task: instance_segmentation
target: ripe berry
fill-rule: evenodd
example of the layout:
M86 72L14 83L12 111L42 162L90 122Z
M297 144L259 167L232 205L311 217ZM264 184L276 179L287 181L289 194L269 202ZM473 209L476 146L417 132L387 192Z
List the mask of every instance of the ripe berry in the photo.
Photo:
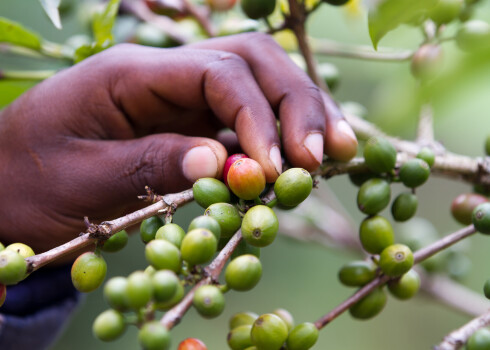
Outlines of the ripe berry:
M304 169L298 168L291 168L282 173L275 182L274 187L274 192L279 203L285 206L292 207L299 205L302 202L309 196L313 187L313 181L309 172Z
M402 193L396 197L392 204L391 210L394 221L402 222L407 221L415 215L418 205L418 200L415 194L409 193Z
M487 22L480 20L472 20L463 24L459 30L456 34L456 42L458 46L461 50L468 51L475 51L487 48L489 47L490 33L490 26Z
M212 232L206 229L194 229L186 234L182 242L181 249L182 258L191 265L196 265L205 263L211 260L217 250L217 241Z
M111 341L116 339L122 335L126 327L123 315L115 310L109 309L100 314L94 321L92 330L95 337L103 341Z
M416 158L409 160L401 166L399 174L400 179L404 185L410 188L414 188L419 186L426 182L429 177L430 173L430 168L428 164L424 161L420 159Z
M279 225L277 217L272 209L263 205L257 205L248 210L243 219L241 227L242 235L247 243L259 247L264 247L271 244L276 237Z
M466 194L461 194L454 199L451 205L451 212L454 218L460 223L464 225L470 225L472 222L472 214L475 208L479 205L488 202L487 198L481 195L472 193L468 193Z
M376 173L382 173L389 172L395 167L397 154L396 150L392 144L387 140L383 138L375 137L371 137L367 142L364 148L363 154L365 159L365 162L369 169Z
M138 335L138 339L139 343L144 350L168 350L170 347L170 334L168 330L158 321L151 321L144 324L140 330Z
M5 285L4 284L0 284L0 308L3 305L6 299L7 293L7 289Z
M429 44L425 44L418 49L412 58L411 69L412 74L417 78L422 80L434 78L440 70L442 63L443 57L442 50L440 45Z
M129 237L126 231L124 230L123 230L118 232L113 235L102 244L101 249L106 252L116 252L122 250L126 245L128 241Z
M260 259L260 248L249 244L244 240L242 239L239 243L234 251L231 256L231 259L234 259L240 256L250 254L255 256Z
M243 312L235 314L234 314L229 321L229 329L232 330L240 326L245 325L252 325L259 316L259 315L256 314L252 312Z
M103 292L105 298L109 305L113 308L120 311L126 311L129 307L128 300L126 295L127 293L127 285L128 283L126 277L113 277L107 281L104 287Z
M178 248L180 248L183 239L185 235L185 231L178 225L173 223L169 223L159 228L156 233L155 238L158 239L162 239L167 241L171 243Z
M394 243L394 232L392 226L388 220L381 216L374 216L366 218L361 224L360 229L360 240L363 247L366 251L372 254L377 254L381 253L384 249Z
M216 203L207 208L204 214L213 218L219 223L221 230L221 238L228 238L232 236L240 227L241 223L241 217L237 209L233 205L226 203Z
M435 162L435 155L433 151L429 148L426 147L422 148L416 156L416 158L424 160L429 166L430 167L432 167Z
M292 328L294 328L294 319L290 312L284 309L280 308L275 310L272 313L280 317L288 327L288 332L291 331Z
M193 305L196 309L200 315L206 318L214 318L218 316L223 312L225 305L225 300L223 294L218 287L211 285L204 285L197 288L194 295L193 300Z
M486 234L490 234L490 203L488 202L479 205L475 208L472 214L472 220L473 224L477 231Z
M204 343L198 339L194 338L187 338L180 343L177 350L208 350L208 349Z
M469 350L488 350L490 347L490 330L487 328L480 328L471 335L466 344L466 349Z
M103 282L105 278L107 270L107 265L102 256L91 252L86 252L78 257L72 265L71 276L73 284L78 291L86 293L93 291L99 287Z
M147 243L154 239L157 231L162 225L163 227L163 222L158 216L154 216L149 218L142 221L140 227L140 236L143 242Z
M279 350L288 337L288 332L287 325L277 316L273 314L263 314L254 323L252 327L251 334L252 343L260 350Z
M175 272L179 272L181 268L181 254L178 248L174 245L168 241L159 239L155 239L148 243L145 248L145 255L146 259L155 269L160 270L167 269Z
M381 312L385 305L387 300L386 294L382 288L377 288L372 292L352 306L350 307L349 312L351 316L357 319L363 319L361 320L369 319L375 316Z
M272 14L275 8L276 4L276 0L241 0L240 3L243 11L249 18L253 19L257 19L261 18L266 17Z
M243 325L233 329L228 333L227 338L227 342L229 347L233 350L242 350L247 348L253 346L251 338L251 333L252 325Z
M430 13L430 17L435 23L439 25L448 23L456 19L461 11L463 7L463 0L439 0L433 8Z
M385 275L394 277L403 275L411 269L413 265L414 261L413 255L411 250L406 246L402 244L395 244L386 248L381 252L379 262L379 266Z
M184 296L185 292L183 285L180 282L177 286L177 290L173 297L169 300L164 302L155 302L155 306L157 310L166 311L170 309L182 300Z
M160 270L155 273L151 278L153 294L153 297L156 302L166 302L172 299L177 292L180 281L176 274L169 270Z
M242 199L249 200L255 199L261 194L265 187L266 183L265 173L259 163L252 159L248 158L243 158L234 162L229 169L227 176L228 185L235 195Z
M314 346L318 338L319 332L313 323L307 322L298 325L292 329L288 336L287 343L287 350L307 350Z
M390 186L386 181L378 178L374 178L365 182L360 188L358 194L357 199L357 203L358 207L362 212L367 214L372 215L376 214L384 209L389 203L391 195L391 191Z
M127 285L126 289L127 293L128 305L132 308L137 310L147 305L151 299L153 294L152 291L152 285L151 278L146 274L142 271L135 271L128 276L127 281Z
M228 189L224 183L216 179L212 178L201 178L194 183L193 188L193 193L195 201L202 207L206 208L215 203L226 202L230 202L230 193Z
M219 223L213 218L214 217L202 215L204 216L199 216L193 219L189 225L188 230L189 231L190 231L197 228L202 228L207 229L212 232L216 239L219 241L221 237L221 229Z
M15 243L8 245L5 249L14 251L18 253L21 257L25 259L27 258L35 255L34 251L28 245L21 243Z
M246 291L255 287L260 280L262 273L262 267L260 261L256 256L250 255L243 255L236 258L231 261L226 268L225 273L225 279L228 286L232 289L239 291Z
M373 280L376 275L376 267L373 263L366 261L352 261L342 267L339 271L338 276L341 283L347 286L363 286Z
M418 291L420 287L420 278L418 274L415 270L411 269L406 273L398 280L390 281L388 284L388 288L391 294L398 299L402 300L406 300L412 298Z
M223 173L223 182L224 182L227 187L228 185L228 183L227 178L229 170L233 163L238 160L244 158L249 158L246 154L240 153L236 154L234 154L228 157L225 163Z

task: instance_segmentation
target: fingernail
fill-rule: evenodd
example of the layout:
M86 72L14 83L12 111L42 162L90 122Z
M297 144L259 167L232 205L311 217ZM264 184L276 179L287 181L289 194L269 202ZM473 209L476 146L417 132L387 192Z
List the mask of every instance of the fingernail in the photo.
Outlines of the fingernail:
M324 147L323 137L321 134L317 133L312 133L305 138L304 145L311 155L316 159L319 164L322 163L323 159Z
M337 131L343 134L348 137L357 142L357 139L352 129L348 123L344 120L341 120L337 122L336 127Z
M183 172L185 176L189 181L193 182L200 178L207 177L216 177L218 170L218 162L216 156L212 150L206 146L200 146L192 148L188 151L184 157L183 162Z
M278 146L276 145L272 146L269 153L269 157L275 168L278 174L281 174L282 172L282 162L280 150Z

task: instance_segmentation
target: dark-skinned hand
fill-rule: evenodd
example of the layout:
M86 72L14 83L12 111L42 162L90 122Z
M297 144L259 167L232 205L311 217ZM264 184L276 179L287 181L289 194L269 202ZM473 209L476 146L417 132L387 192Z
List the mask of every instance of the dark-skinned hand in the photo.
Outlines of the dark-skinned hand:
M226 127L235 131L241 149L263 166L268 182L274 181L281 172L281 148L291 165L313 170L320 165L324 153L335 159L347 160L355 155L357 143L355 136L331 98L321 93L303 71L290 61L286 53L268 36L259 34L244 34L236 36L209 40L190 46L172 49L160 49L120 44L55 75L24 94L0 114L0 239L1 243L24 242L40 253L72 239L84 230L83 215L97 222L120 216L139 204L136 196L143 193L146 184L160 193L177 192L190 187L195 180L202 177L220 177L227 154L226 148L217 140L218 132ZM277 136L276 117L281 121L282 140Z

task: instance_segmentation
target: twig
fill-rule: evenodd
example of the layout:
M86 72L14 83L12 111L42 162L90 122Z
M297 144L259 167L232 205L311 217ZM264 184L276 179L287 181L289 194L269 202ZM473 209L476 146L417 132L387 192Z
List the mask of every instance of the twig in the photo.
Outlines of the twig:
M41 267L55 260L95 243L98 239L106 239L118 232L130 226L138 223L145 219L158 214L164 211L177 206L181 206L193 200L193 194L192 189L174 194L170 194L163 196L161 201L117 219L104 222L96 226L96 232L86 233L62 245L40 254L27 258L26 261L28 266L27 271L29 273L35 271Z
M426 145L431 146L435 141L434 135L433 118L433 112L432 108L429 103L421 107L421 111L419 117L416 142L421 145Z
M206 14L204 8L199 8L193 3L189 0L182 0L186 10L190 15L194 17L204 30L209 37L213 37L216 36L216 30L213 25L209 17L209 9Z
M191 307L195 292L200 286L218 283L218 279L222 270L226 262L238 245L242 238L240 230L230 239L230 240L217 256L205 270L206 277L196 284L179 303L166 313L162 318L160 322L169 330L177 325L190 307Z
M471 321L460 328L448 334L440 344L434 347L434 350L456 350L461 348L467 341L473 333L479 329L489 325L490 323L490 311L487 312L476 318Z

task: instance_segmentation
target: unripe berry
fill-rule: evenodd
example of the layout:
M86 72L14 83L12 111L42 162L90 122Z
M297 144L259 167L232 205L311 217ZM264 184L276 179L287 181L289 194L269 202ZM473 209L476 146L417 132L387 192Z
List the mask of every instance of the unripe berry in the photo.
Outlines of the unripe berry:
M0 242L0 251L3 251L5 249L4 245Z
M128 305L133 309L137 310L147 305L151 299L153 294L152 291L152 285L151 278L146 274L142 271L135 271L128 276L127 281L127 285L126 289L127 293Z
M139 343L144 350L168 350L170 347L170 334L168 330L158 321L151 321L144 324L140 330L138 335L138 339Z
M430 13L430 17L435 23L439 25L448 23L456 19L461 11L463 7L463 0L439 0L433 8Z
M123 315L117 311L110 309L100 314L94 321L92 330L95 337L103 341L111 341L116 339L122 335L126 327Z
M235 314L234 314L229 321L229 329L232 330L240 326L245 325L252 325L259 316L259 315L256 314L252 312L243 312Z
M341 283L347 286L363 286L368 283L375 278L376 274L376 267L373 263L366 261L352 261L342 267L339 271L338 276Z
M468 51L476 51L488 48L490 44L489 42L490 38L490 26L487 22L480 20L472 20L464 23L456 34L456 43L461 50Z
M128 283L126 277L113 277L107 281L104 287L103 292L105 298L109 305L113 308L120 311L126 311L129 307L127 296L127 285Z
M200 340L195 338L187 338L180 343L177 350L208 350L208 349L204 343Z
M365 162L369 169L376 173L382 173L389 172L394 169L396 162L396 158L397 154L396 150L392 144L387 140L383 138L375 137L371 137L367 142L364 148L363 154L365 159Z
M489 298L490 300L490 279L489 279L485 282L484 286L483 291L484 289L484 294L488 300ZM0 294L1 296L1 291Z
M370 172L363 172L361 173L349 173L349 179L351 183L358 187L362 186L365 182L373 178L377 178L377 174Z
M410 188L414 188L419 186L426 182L429 177L430 173L430 168L428 164L424 161L420 159L416 158L409 160L401 166L399 174L400 179L404 185Z
M386 294L382 288L377 288L365 297L349 308L349 312L353 318L364 320L372 318L373 317L380 313L386 304L387 298Z
M207 229L212 232L216 239L219 241L221 237L221 228L218 222L213 217L209 216L202 215L197 217L193 219L189 225L188 230L189 231L199 228L202 228Z
M155 307L157 310L166 311L170 309L177 304L183 299L185 292L183 285L180 282L177 286L177 290L173 297L169 300L164 302L155 302Z
M17 252L21 257L25 259L27 258L35 255L34 251L28 245L21 243L14 243L9 245L8 245L5 249Z
M388 288L391 294L398 299L402 300L406 300L412 298L418 291L420 287L420 278L418 274L415 270L411 269L406 273L398 280L390 281L388 284Z
M175 273L169 270L161 270L156 272L151 278L153 294L153 297L156 302L166 302L172 299L178 291L178 287L180 283L179 279Z
M272 313L280 317L288 327L288 331L291 331L295 324L294 323L294 319L290 312L284 309L280 308L279 309L275 309Z
M182 258L191 265L196 265L205 263L211 260L217 250L217 241L212 232L206 229L194 229L186 234L182 242L181 249Z
M454 199L451 205L451 212L454 218L460 223L464 225L470 225L472 222L472 214L475 208L479 205L488 202L487 198L481 195L472 193L468 193L466 194L461 194Z
M381 216L374 216L366 218L361 224L360 229L360 240L363 247L366 251L372 254L377 254L381 253L384 249L394 243L394 232L392 226L388 220Z
M475 208L472 214L472 220L473 224L477 231L486 234L490 234L490 203L487 202L479 205Z
M409 193L402 193L393 201L391 209L392 215L394 220L399 222L403 222L408 220L414 216L416 212L418 205L418 200L415 194Z
M228 333L227 338L227 342L229 347L233 350L242 350L252 346L251 333L252 325L243 325L233 329Z
M240 3L243 11L249 18L254 19L259 19L268 16L272 14L275 8L276 4L276 0L241 0Z
M168 241L174 245L178 248L180 248L183 239L185 235L185 231L178 225L173 223L169 223L159 228L156 233L155 239L162 239Z
M358 207L362 212L367 214L372 215L376 214L384 209L389 203L391 195L391 191L390 186L386 181L378 178L374 178L365 182L360 188L358 192L357 199L357 203Z
M154 239L157 231L164 224L162 220L157 216L154 216L149 218L142 221L140 227L140 236L143 242L147 243Z
M227 178L228 185L235 195L242 199L249 200L255 199L261 194L265 187L266 183L265 173L259 163L252 159L248 158L243 158L234 162L228 171Z
M264 247L270 245L276 237L279 226L278 220L273 210L267 206L261 205L257 205L248 210L243 219L241 227L242 235L247 243L259 247Z
M418 49L412 58L411 69L412 74L417 78L424 80L434 78L440 70L442 65L443 56L441 47L439 45L429 44L425 44Z
M237 209L233 205L226 203L216 203L207 208L204 214L213 218L217 221L220 226L221 230L221 238L228 238L232 236L240 227L242 219Z
M194 183L193 188L193 193L195 201L202 207L206 208L213 204L223 202L230 202L230 193L228 189L224 183L216 179L212 178L201 178Z
M318 338L319 332L313 323L307 322L298 325L292 329L288 336L287 343L287 350L307 350L314 346Z
M282 319L273 314L263 314L254 323L252 327L251 334L252 343L256 346L258 350L279 350L288 337L288 331L287 326Z
M306 199L310 194L313 187L313 181L309 172L304 169L298 168L291 168L282 173L275 182L274 187L274 192L279 203L285 206L293 207L298 205Z
M175 272L179 272L181 268L181 255L179 250L176 246L169 242L165 240L159 239L155 239L148 243L145 248L145 255L146 259L156 270L160 270L167 269Z
M239 291L246 291L255 287L260 280L262 273L262 267L260 261L256 256L250 255L243 255L236 258L229 263L225 271L225 279L228 286L232 289Z
M249 244L243 239L239 242L239 243L234 251L231 256L231 259L234 259L240 256L250 254L255 256L260 259L260 248Z
M424 160L429 166L430 167L432 167L434 165L435 161L435 155L433 151L429 148L425 147L423 148L422 148L416 156L416 158Z
M407 246L400 244L395 244L386 248L381 252L379 262L379 266L383 272L385 274L392 277L400 276L404 274L409 271L412 267L414 262L413 254L411 250Z
M78 257L72 265L71 276L73 284L78 291L86 293L93 291L99 287L103 282L105 278L107 270L107 265L102 256L91 252L86 252ZM0 267L1 265L1 257L0 259Z
M123 230L118 232L113 235L102 244L101 249L105 252L116 252L122 250L126 245L128 241L129 237L126 231L124 230Z
M331 5L337 6L341 6L347 4L348 1L349 3L349 0L322 0L322 1L327 3Z
M469 350L488 350L490 347L490 330L487 328L480 328L471 335L466 344L466 349Z
M225 305L225 300L223 294L218 287L210 285L204 285L197 288L193 297L193 305L199 313L202 316L206 318L214 318L218 316L223 312Z

